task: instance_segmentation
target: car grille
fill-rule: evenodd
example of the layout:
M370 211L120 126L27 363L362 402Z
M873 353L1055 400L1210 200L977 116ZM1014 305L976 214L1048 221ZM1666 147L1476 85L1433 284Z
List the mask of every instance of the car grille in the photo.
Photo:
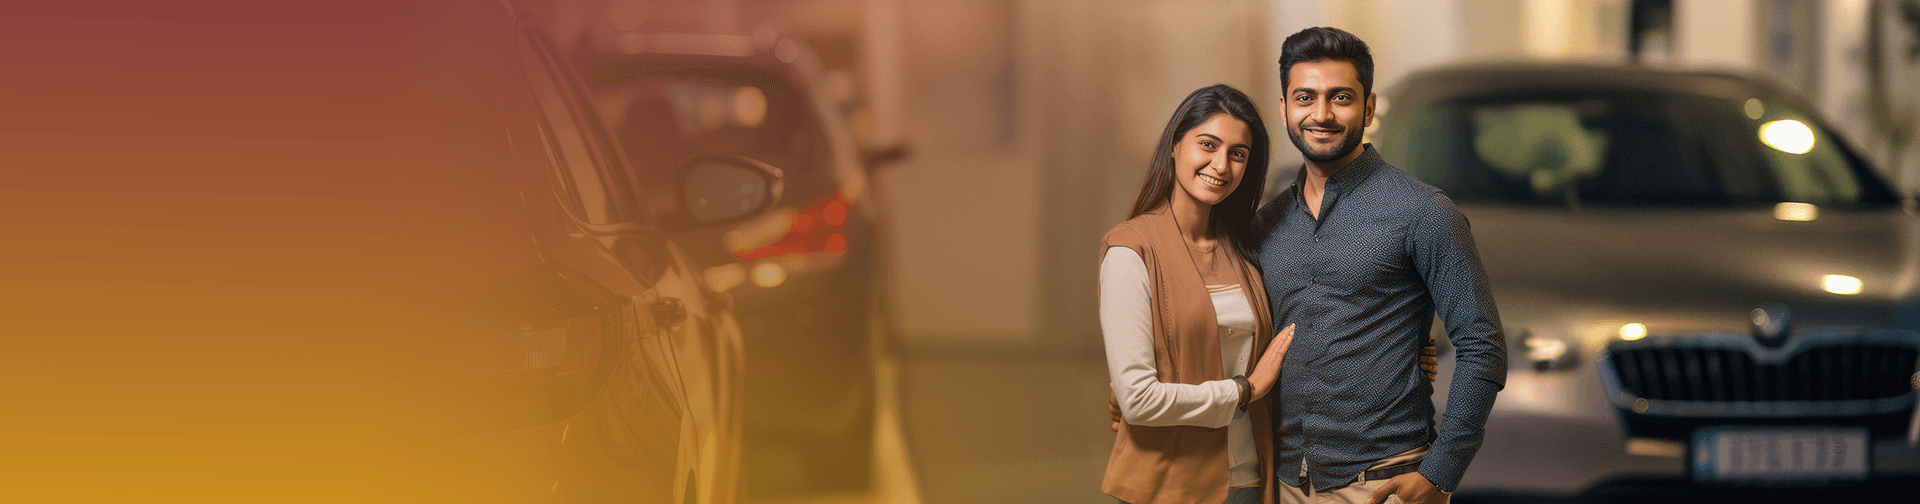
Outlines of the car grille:
M1908 346L1869 344L1816 346L1800 351L1782 363L1758 363L1745 351L1715 348L1654 347L1613 350L1609 359L1623 391L1645 399L1704 402L1840 401L1890 398L1912 393L1912 378L1920 351Z

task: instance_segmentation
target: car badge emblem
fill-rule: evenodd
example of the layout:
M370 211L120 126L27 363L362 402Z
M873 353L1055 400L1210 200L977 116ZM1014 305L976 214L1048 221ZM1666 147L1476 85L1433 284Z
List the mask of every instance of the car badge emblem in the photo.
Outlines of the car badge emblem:
M1759 342L1766 346L1776 348L1782 345L1787 339L1791 330L1792 316L1790 311L1786 305L1781 303L1762 303L1750 312L1750 327L1752 336Z

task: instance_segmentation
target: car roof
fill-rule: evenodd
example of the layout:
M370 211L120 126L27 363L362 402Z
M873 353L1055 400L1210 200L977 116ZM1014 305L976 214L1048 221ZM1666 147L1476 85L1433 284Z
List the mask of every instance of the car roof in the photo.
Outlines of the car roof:
M1771 82L1751 76L1722 72L1668 69L1639 66L1580 63L1475 63L1444 66L1416 72L1387 90L1386 95L1399 104L1424 103L1472 95L1519 91L1543 91L1562 90L1648 92L1710 96L1729 99L1742 99L1762 96L1797 101L1792 94Z
M769 74L785 80L782 86L804 88L825 74L818 58L803 42L774 35L771 42L762 40L765 36L694 33L632 33L623 35L620 50L574 55L575 64L588 76L590 86L618 86L629 79L689 73L732 72L753 72ZM793 53L782 59L779 48L783 44L791 44Z

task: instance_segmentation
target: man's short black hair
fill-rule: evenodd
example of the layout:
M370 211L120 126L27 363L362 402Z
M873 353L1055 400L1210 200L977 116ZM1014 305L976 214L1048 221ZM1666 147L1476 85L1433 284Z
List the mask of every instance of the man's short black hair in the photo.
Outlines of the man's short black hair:
M1372 94L1373 74L1373 61L1367 44L1356 36L1344 30L1328 27L1312 27L1294 34L1285 39L1279 64L1283 91L1290 91L1290 70L1296 63L1324 60L1347 61L1355 67L1364 93Z

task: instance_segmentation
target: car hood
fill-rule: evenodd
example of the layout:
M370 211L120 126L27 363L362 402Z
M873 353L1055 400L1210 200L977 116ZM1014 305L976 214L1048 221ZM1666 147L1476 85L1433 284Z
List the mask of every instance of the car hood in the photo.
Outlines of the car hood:
M1791 222L1776 219L1771 207L1752 209L1570 209L1461 204L1468 218L1509 334L1553 334L1583 342L1590 351L1600 348L1627 323L1643 323L1651 334L1685 334L1705 332L1746 333L1747 313L1761 302L1783 302L1793 310L1797 326L1803 330L1840 327L1887 327L1920 280L1920 221L1897 208L1869 211L1822 209L1813 221ZM1858 295L1829 294L1822 285L1827 274L1856 277L1864 287Z

